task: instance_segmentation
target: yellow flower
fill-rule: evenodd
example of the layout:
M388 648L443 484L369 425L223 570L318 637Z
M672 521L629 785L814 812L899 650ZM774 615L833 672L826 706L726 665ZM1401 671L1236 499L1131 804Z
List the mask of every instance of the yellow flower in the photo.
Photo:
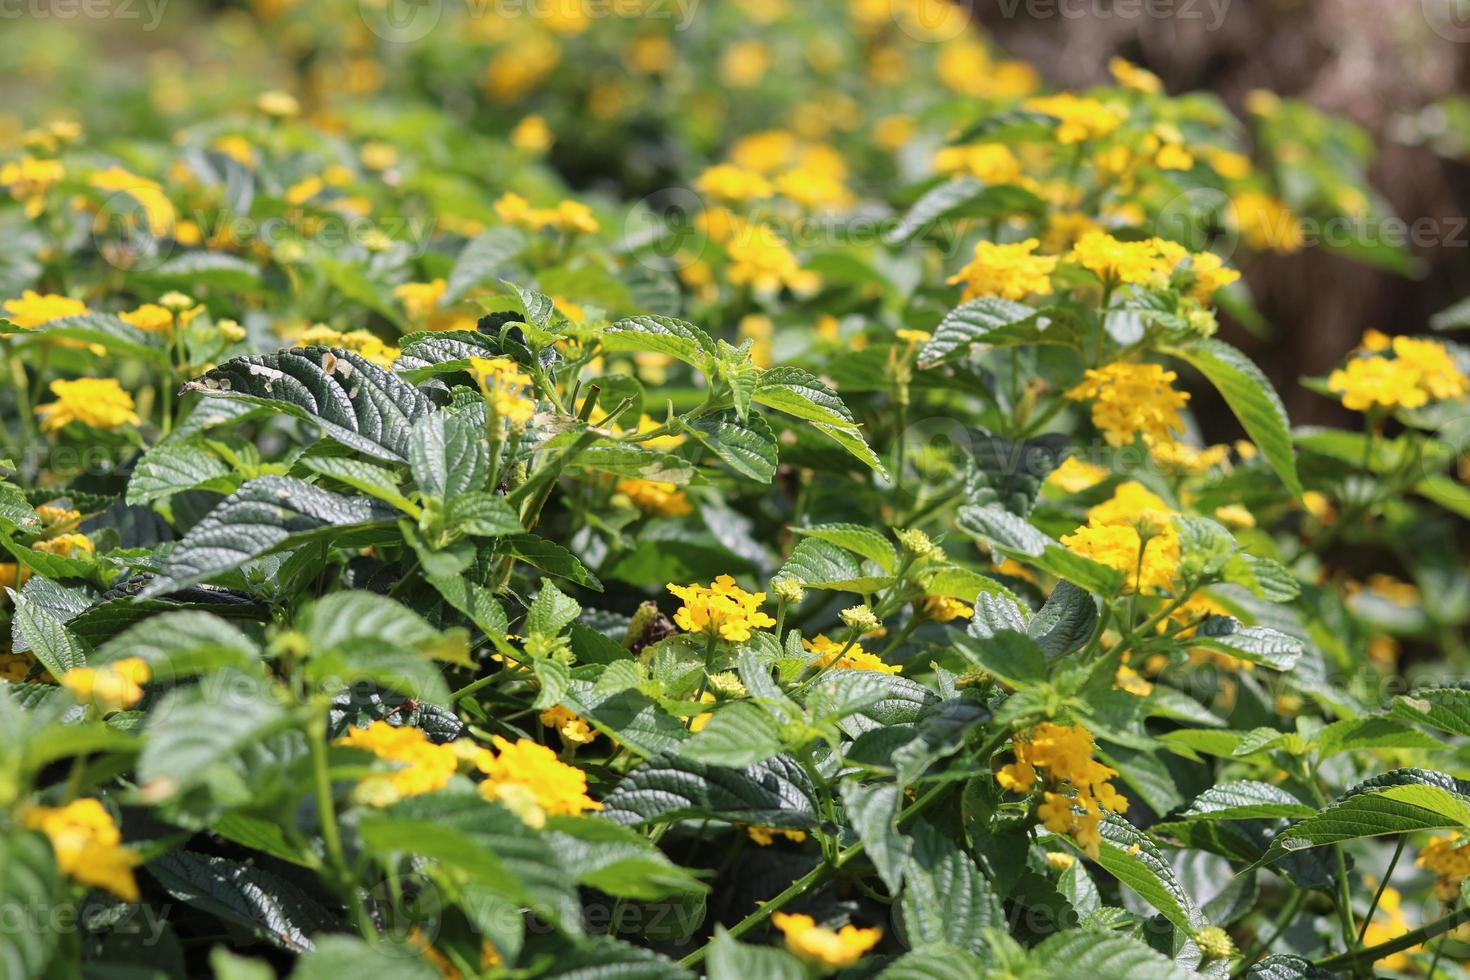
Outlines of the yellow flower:
M1343 367L1332 372L1328 380L1329 389L1340 396L1343 406L1355 411L1369 411L1375 408L1417 408L1429 403L1429 394L1417 385L1418 373L1410 363L1391 358L1379 357L1354 358Z
M523 425L535 415L536 400L525 392L533 383L533 379L522 371L514 361L503 357L490 359L474 357L470 359L471 371L493 412L513 425Z
M733 89L749 88L760 82L770 66L770 52L766 45L756 40L743 40L730 45L724 52L719 63L719 76L722 83Z
M1046 483L1056 487L1066 493L1075 494L1087 489L1110 477L1110 471L1099 465L1087 462L1076 456L1069 456L1059 467L1048 475Z
M40 294L31 290L24 290L20 299L7 300L4 304L5 316L18 327L28 329L38 327L58 319L83 315L91 312L82 301L55 294Z
M773 844L776 837L781 836L795 843L800 843L806 840L807 834L800 830L777 828L753 825L746 828L747 834L751 840L761 846L769 846Z
M795 135L785 130L766 130L743 136L732 145L729 154L731 161L739 167L765 174L771 174L785 166L793 160L800 143Z
M363 165L370 170L377 172L387 171L398 165L400 158L399 151L392 144L380 141L368 141L363 144L359 150L358 156Z
M428 282L408 282L394 288L394 295L403 302L407 317L417 329L435 331L476 329L476 317L460 310L440 308L440 301L447 289L447 281L441 277Z
M1178 538L1173 532L1167 532L1144 539L1137 528L1127 525L1096 525L1088 524L1061 539L1061 543L1074 553L1115 569L1124 574L1124 589L1126 593L1155 594L1171 586L1179 561Z
M124 193L131 197L144 212L150 231L156 236L161 236L172 230L176 219L175 209L160 185L153 181L116 166L94 173L89 179L90 186L100 191L114 193Z
M128 425L140 425L141 419L135 414L133 397L121 387L116 379L55 380L49 386L57 401L35 407L35 411L40 418L42 432L57 432L70 422L76 421L96 430L109 431Z
M810 640L803 639L803 646L809 651L818 655L814 665L820 668L831 666L837 669L871 670L887 674L896 674L901 671L901 667L887 664L876 655L866 652L855 642L848 644L840 643L829 638L824 634L819 634Z
M124 901L138 902L140 895L132 870L140 861L138 853L121 845L121 834L110 814L96 798L80 798L60 807L32 806L23 811L23 820L28 828L41 830L50 841L59 868L64 874L85 885L102 888Z
M64 165L58 160L40 159L27 156L0 166L0 186L7 187L12 198L24 204L28 218L35 218L44 211L46 194L66 175Z
M432 743L421 729L410 726L395 726L379 719L364 727L354 727L334 744L366 750L382 760L398 764L398 768L389 773L370 774L361 779L354 793L358 800L379 806L388 805L404 797L428 793L444 788L457 769L458 757L453 745Z
M1255 516L1245 507L1239 503L1217 507L1214 513L1215 518L1224 523L1244 528L1252 528L1256 526Z
M95 552L95 547L93 543L86 535L78 533L67 533L36 542L31 546L35 550L50 554L69 558L84 554L90 554Z
M1044 801L1037 811L1047 829L1058 834L1070 834L1090 857L1097 858L1101 841L1100 828L1104 812L1124 813L1129 805L1109 781L1118 771L1093 760L1093 735L1081 726L1066 726L1045 722L1015 736L1014 749L1016 761L996 771L996 782L1004 789L1025 794L1042 788Z
M387 344L371 332L364 330L340 332L321 323L307 329L296 339L296 347L323 346L353 351L373 363L383 367L390 367L397 359L400 353L399 348ZM220 329L226 329L223 322Z
M959 618L968 618L974 616L974 609L955 598L946 596L931 596L925 596L919 603L919 613L926 618L943 623Z
M767 197L772 194L772 185L759 173L726 163L707 168L695 181L695 190L726 201L739 202Z
M749 593L739 587L730 575L720 575L707 587L694 584L684 586L668 583L668 591L684 602L674 616L674 623L685 631L715 635L733 642L742 642L750 639L753 630L775 626L775 620L759 610L766 597L764 592Z
M804 271L786 243L767 225L742 220L729 215L732 224L726 228L711 228L706 232L722 245L729 260L728 279L733 285L748 285L760 292L772 292L785 287L797 292L807 292L817 288L821 281L815 273ZM714 212L703 212L713 216Z
M1122 242L1103 231L1093 231L1082 236L1073 247L1070 259L1095 275L1106 284L1115 286L1123 283L1138 284L1160 284L1167 279L1172 270L1188 253L1181 246L1157 238L1135 242Z
M1415 862L1419 868L1435 873L1438 877L1434 886L1435 895L1447 906L1458 901L1461 883L1470 875L1470 841L1456 835L1434 837L1421 851Z
M1213 253L1205 252L1193 254L1189 263L1189 270L1193 278L1189 293L1201 303L1207 303L1219 289L1238 281L1241 277L1238 271L1227 268L1221 258Z
M1231 210L1235 226L1254 250L1289 254L1298 251L1305 245L1305 238L1299 221L1286 204L1278 199L1258 191L1243 191L1231 199Z
M1159 169L1166 170L1187 171L1192 169L1194 165L1194 157L1184 148L1176 144L1164 144L1158 151L1154 158L1154 163Z
M1384 886L1374 916L1367 926L1363 938L1363 945L1370 948L1400 937L1411 931L1411 927L1401 907L1402 897L1398 890L1390 886ZM1410 954L1422 948L1422 944L1379 959L1375 965L1375 970L1398 972L1406 970L1414 963Z
M677 517L692 514L692 508L685 493L669 482L625 478L617 481L615 488L616 492L625 494L639 510L662 516Z
M1120 85L1128 89L1145 94L1157 94L1163 91L1163 84L1157 75L1121 57L1113 57L1108 64L1110 72Z
M1432 400L1459 399L1470 389L1470 380L1461 372L1443 344L1433 341L1400 336L1392 339L1392 348L1396 362L1405 366L1416 375L1415 384Z
M144 695L142 686L151 676L147 663L140 658L131 657L115 661L99 667L79 667L68 670L60 679L61 685L71 692L78 702L89 704L104 715L130 707L138 702Z
M785 197L809 209L827 208L840 209L851 207L854 197L839 177L818 167L804 166L783 173L776 178L775 187Z
M837 930L818 926L810 916L777 912L772 915L772 922L784 935L787 950L805 960L825 968L839 968L849 966L859 961L863 955L875 946L882 936L881 927L861 928L848 924Z
M987 184L1001 184L1014 183L1020 178L1022 171L1020 162L1010 148L1002 144L989 143L960 146L945 147L936 153L933 164L936 171L946 175L962 174L974 177Z
M1026 109L1056 118L1060 122L1054 133L1057 140L1064 145L1071 145L1108 136L1123 123L1126 117L1122 112L1095 100L1076 96L1070 93L1061 93L1056 95L1029 99L1023 104Z
M585 205L572 200L564 200L559 202L555 210L555 224L564 231L594 234L600 229L600 225L593 216L591 210Z
M988 241L976 243L973 260L947 281L952 285L964 282L965 288L962 300L985 296L997 296L1011 300L1020 300L1031 294L1047 295L1054 291L1050 278L1059 260L1053 256L1038 256L1033 254L1039 246L1039 240L1032 238L1020 243L999 245Z
M1151 446L1175 441L1175 433L1184 431L1180 411L1189 401L1188 393L1177 391L1172 386L1178 374L1151 363L1116 362L1101 368L1087 370L1082 382L1067 392L1069 400L1092 400L1091 414L1093 423L1103 434L1110 446L1118 447L1131 445L1137 436Z
M524 117L512 130L509 137L513 146L521 150L531 152L544 152L550 149L554 142L554 137L548 125L543 117L534 114Z
M598 733L582 717L562 706L556 705L541 712L538 717L543 726L557 731L566 745L575 746L588 743L594 740Z
M1161 530L1167 527L1170 518L1174 512L1164 500L1136 481L1129 481L1118 485L1110 499L1091 508L1086 515L1089 523L1100 525L1129 525L1142 524L1150 530Z
M496 751L480 750L475 766L487 777L480 783L480 793L485 799L505 805L530 826L543 826L547 815L579 815L585 811L602 809L602 804L587 796L586 776L580 769L560 762L551 749L524 738L512 743L498 735L491 740Z
M300 105L298 100L293 96L285 92L274 90L261 93L256 100L256 106L259 111L268 116L276 118L289 118L300 114Z
M1141 697L1146 697L1153 692L1153 684L1148 681L1127 665L1120 665L1116 673L1114 688Z

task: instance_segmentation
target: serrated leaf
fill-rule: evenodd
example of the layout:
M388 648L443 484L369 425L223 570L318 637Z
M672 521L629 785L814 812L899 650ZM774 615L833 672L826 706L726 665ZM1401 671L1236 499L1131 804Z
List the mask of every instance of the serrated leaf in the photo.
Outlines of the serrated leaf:
M961 176L935 186L922 195L883 238L890 246L908 242L939 221L1041 213L1045 208L1045 202L1030 190L1013 184L988 185L971 176Z
M983 297L963 304L947 315L935 329L933 337L920 351L919 368L928 369L961 357L976 343L1004 347L1026 344L1051 344L1075 347L1085 335L1085 328L1075 315L1064 309L1053 307L1041 309L997 297Z
M368 455L393 462L406 462L414 421L435 410L427 395L383 368L354 353L322 347L305 347L232 359L185 385L185 389L208 396L242 400L270 406L284 413L316 425L339 442Z
M1429 725L1442 731L1463 736L1470 736L1470 690L1452 687L1418 689L1395 698L1389 712L1396 717Z
M24 644L23 649L28 649L53 677L59 680L65 672L73 668L85 666L88 658L86 646L69 631L60 618L29 595L7 589L13 606L12 631Z
M1213 820L1238 820L1287 818L1298 819L1316 813L1314 809L1280 787L1256 781L1243 780L1223 783L1209 789L1196 798L1182 814L1182 818Z
M1413 770L1399 770L1356 787L1329 805L1277 835L1260 863L1266 864L1294 851L1363 838L1436 829L1460 829L1470 824L1470 796L1464 792L1468 787L1442 773Z
M966 506L960 509L957 521L961 529L982 539L996 551L1027 564L1031 564L1059 578L1069 580L1088 591L1101 596L1113 596L1123 584L1123 575L1113 568L1073 553L1021 517L997 507Z
M151 679L164 681L186 677L227 666L248 669L260 662L258 646L236 626L212 614L194 610L178 610L155 615L128 628L102 645L93 659L99 664L126 658L138 658L149 664Z
M901 787L894 783L861 784L854 780L845 780L841 786L841 796L849 825L856 831L867 855L891 894L899 894L913 842L897 828L897 818L903 798Z
M1030 636L1009 630L996 630L983 637L951 631L950 636L957 649L965 658L993 676L1016 688L1044 681L1047 673L1047 657L1041 646Z
M460 495L484 489L489 469L489 451L482 423L468 414L452 414L445 412L434 412L420 418L414 423L408 448L409 465L414 479L422 494L451 502Z
M836 391L820 379L803 369L791 366L779 366L763 372L753 397L755 402L807 421L850 429L857 425L853 415Z
M471 492L454 497L449 503L445 511L445 523L448 528L479 537L500 537L510 535L524 536L524 530L519 516L515 510L503 497L491 492Z
M144 598L160 595L202 582L214 575L283 548L393 519L394 512L377 501L341 496L289 477L268 476L249 481L219 504L186 534L183 540L165 557L161 573L139 593Z
M1157 845L1146 834L1114 815L1108 814L1103 821L1100 830L1102 838L1098 861L1103 868L1134 891L1174 925L1190 934L1206 924L1203 915L1180 883L1172 867L1163 857Z
M164 441L148 450L137 462L129 479L126 497L127 504L150 505L166 499L177 493L207 485L230 476L230 468L197 440Z
M1054 659L1082 645L1091 637L1099 617L1097 602L1091 594L1068 581L1063 580L1058 582L1051 594L1026 628L1027 634L1035 641L1048 659Z
M133 358L157 365L168 364L168 350L161 336L141 329L110 313L87 313L82 315L55 319L34 328L20 328L0 316L0 334L49 342L68 340L104 347L112 355Z
M715 352L715 345L707 333L695 325L669 317L645 315L627 318L614 322L605 328L601 337L602 347L611 352L647 352L668 355L699 369L707 367Z
M1271 383L1254 363L1239 350L1213 338L1199 339L1189 345L1169 348L1165 352L1185 361L1201 372L1220 392L1246 431L1291 493L1299 499L1303 491L1297 472L1289 420L1284 406Z
M791 531L804 537L814 538L831 543L872 561L885 572L892 573L897 568L898 556L894 547L880 532L855 524L836 523L805 527L794 527Z
M0 905L14 911L62 908L67 900L67 890L57 869L51 846L40 833L12 828L0 831ZM24 919L0 932L0 975L19 978L44 976L61 934L60 929L20 924L31 920Z
M333 934L320 937L314 948L301 957L290 975L290 980L341 980L345 977L392 977L396 980L439 980L440 974L413 948L386 940L371 945L358 937L344 934Z
M501 539L500 545L507 553L545 573L557 576L598 591L602 591L601 582L569 551L560 545L539 536L521 533L507 536Z
M567 596L552 582L546 581L542 585L527 613L523 628L527 634L557 635L581 613L581 606L574 600Z
M1041 942L1031 953L1035 966L1026 974L1027 980L1060 977L1127 978L1131 980L1189 980L1197 975L1140 941L1125 935L1103 932L1093 929L1074 929L1051 936Z
M794 580L809 588L871 593L885 587L893 580L882 569L870 564L866 566L860 558L849 551L827 541L809 536L800 541L775 576L773 580Z
M818 821L816 791L804 769L788 756L779 755L747 767L735 768L708 765L672 756L660 756L633 768L604 800L603 817L625 824L659 823L686 818L710 818L777 828L809 829Z
M715 766L742 767L762 762L781 752L783 747L779 723L766 708L752 702L738 701L716 709L704 727L683 744L681 755L686 759Z
M700 416L689 424L689 431L698 441L738 473L763 483L769 483L776 473L779 457L777 442L765 420L756 413L740 419L732 409Z
M912 827L912 847L905 872L904 885L895 910L902 935L911 949L940 943L977 952L984 948L984 930L1004 928L1006 924L1001 902L989 880L980 871L973 860L946 834L924 820L918 820Z
M1304 653L1304 647L1300 640L1265 626L1246 626L1229 616L1210 616L1196 628L1189 641L1191 645L1218 651L1237 658L1283 671L1290 671Z
M268 870L224 857L182 850L164 854L146 864L147 870L172 896L194 908L231 923L280 948L299 953L312 948L312 935L339 927L339 917L321 901L297 885Z

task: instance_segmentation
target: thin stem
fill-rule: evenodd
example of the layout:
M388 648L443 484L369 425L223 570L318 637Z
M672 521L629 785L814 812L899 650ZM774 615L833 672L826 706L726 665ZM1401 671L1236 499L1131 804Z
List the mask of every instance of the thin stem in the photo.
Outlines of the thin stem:
M1318 961L1315 965L1323 970L1341 970L1348 967L1356 968L1363 965L1370 965L1391 955L1410 949L1451 930L1470 919L1470 908L1462 907L1420 928L1366 949L1353 950Z
M1359 946L1363 942L1367 931L1384 892L1387 887L1405 846L1406 838L1400 834L1394 852L1370 905L1366 916L1359 930L1357 939Z
M1270 934L1263 939L1258 935L1243 954L1239 965L1231 974L1232 978L1244 975L1262 953L1268 953L1273 945L1295 920L1307 900L1308 894L1306 890L1295 890L1272 921Z

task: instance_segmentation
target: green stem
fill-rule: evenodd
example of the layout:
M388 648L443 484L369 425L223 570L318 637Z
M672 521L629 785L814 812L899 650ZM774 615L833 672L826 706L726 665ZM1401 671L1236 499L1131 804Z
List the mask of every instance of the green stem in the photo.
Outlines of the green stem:
M1321 969L1331 971L1368 966L1396 953L1410 949L1451 930L1470 919L1470 907L1462 907L1416 930L1366 949L1353 950L1324 959L1313 964Z
M1272 921L1270 933L1263 940L1259 934L1243 954L1239 966L1231 973L1232 979L1244 975L1262 953L1268 953L1276 941L1295 920L1306 902L1308 895L1306 890L1295 890Z
M1406 836L1401 834L1398 839L1394 852L1381 881L1375 893L1357 936L1357 944L1361 945L1384 892L1387 887L1405 846Z

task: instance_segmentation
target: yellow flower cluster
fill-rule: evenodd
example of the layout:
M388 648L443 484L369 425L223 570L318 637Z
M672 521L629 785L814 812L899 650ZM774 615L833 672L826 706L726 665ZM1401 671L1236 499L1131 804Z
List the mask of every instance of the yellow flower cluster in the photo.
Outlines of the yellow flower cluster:
M938 622L946 623L958 618L971 618L974 614L974 609L954 597L929 595L920 600L918 611L922 617Z
M865 651L855 642L849 645L832 640L824 634L819 634L810 640L803 639L803 646L810 652L817 654L816 666L822 668L830 666L840 669L870 670L888 674L900 673L901 667L887 664L877 656Z
M140 306L134 310L118 313L120 319L142 330L167 336L172 334L176 327L180 329L184 328L206 310L202 304L194 304L186 297L182 297L188 303L185 307L176 310L164 305L149 303Z
M403 302L406 314L416 329L436 331L451 330L473 330L476 325L476 317L460 310L440 308L440 301L447 288L446 279L440 278L424 283L411 282L397 286L393 291L395 296Z
M1470 875L1470 840L1454 835L1433 838L1420 852L1416 859L1416 866L1438 875L1433 888L1437 897L1448 906L1458 901L1462 882Z
M81 667L69 669L60 680L61 685L71 692L78 702L91 705L101 714L106 715L134 705L143 697L143 685L150 679L151 673L147 663L139 657L128 657L97 667Z
M998 245L987 240L976 243L973 260L947 281L951 284L965 283L963 300L984 296L997 296L1010 300L1019 300L1033 294L1048 295L1053 291L1051 277L1059 260L1056 256L1038 256L1033 254L1041 243L1034 238L1019 243Z
M1087 462L1076 456L1069 456L1058 468L1049 474L1046 483L1057 488L1065 493L1074 494L1084 491L1108 478L1110 471L1099 465Z
M773 193L772 185L761 173L725 162L708 168L695 180L695 190L727 202L743 202L768 197Z
M565 745L573 747L589 743L597 737L597 731L590 726L585 719L565 707L557 705L540 712L539 717L540 724L557 732Z
M739 587L730 575L720 575L707 587L694 584L683 586L667 584L668 591L684 602L674 616L674 623L686 631L715 635L733 642L742 642L750 639L753 629L775 627L775 620L759 610L766 597L765 592L749 593Z
M727 277L731 284L748 286L759 292L773 292L785 287L797 292L810 292L821 284L816 273L800 269L800 264L785 241L769 226L715 211L701 214L709 219L700 222L707 234L722 247L729 261Z
M409 725L398 726L379 720L365 727L353 728L335 744L366 750L379 758L401 766L392 772L367 775L360 780L353 793L359 801L384 807L405 797L433 792L446 786L458 768L459 756L453 745L432 743L421 729Z
M1344 406L1355 411L1368 411L1378 408L1420 408L1431 401L1462 398L1470 389L1470 380L1460 370L1444 345L1434 341L1402 337L1389 340L1371 331L1364 338L1364 349L1382 351L1387 344L1394 357L1370 356L1355 358L1329 376L1328 383L1330 390L1339 395Z
M532 208L526 199L515 193L509 192L500 197L493 205L497 214L505 223L531 230L555 229L571 234L595 234L600 228L600 224L586 205L566 198L551 208Z
M1163 90L1162 81L1157 75L1121 57L1114 57L1109 62L1109 69L1115 80L1125 88L1144 94L1160 94Z
M778 835L792 842L799 843L804 842L807 838L805 831L753 825L746 828L747 834L752 841L761 846L771 846Z
M6 187L13 199L24 204L27 217L33 219L41 214L45 206L47 192L65 177L65 168L61 161L26 156L0 166L0 186Z
M73 380L54 380L49 387L58 400L36 407L35 412L40 418L42 431L49 433L59 431L69 423L75 421L98 431L112 431L127 425L139 425L142 421L136 413L132 396L122 388L116 378L96 379L85 378Z
M475 357L470 359L471 371L486 398L487 403L494 413L514 425L523 425L535 415L536 405L534 398L527 395L526 389L533 384L533 379L522 371L514 361L503 357L490 359Z
M1043 802L1037 811L1047 829L1058 834L1070 834L1089 856L1097 858L1101 841L1100 828L1104 812L1123 813L1128 809L1128 801L1119 794L1109 781L1118 771L1093 760L1093 735L1081 726L1064 726L1046 722L1017 735L1014 741L1015 762L1002 767L995 775L1000 786L1013 792L1028 793L1039 788L1043 790Z
M1096 100L1077 96L1069 92L1032 98L1023 103L1026 109L1056 118L1060 122L1053 134L1062 145L1071 145L1102 138L1114 132L1126 120L1126 115L1121 111Z
M784 933L786 949L806 961L823 968L835 969L853 965L881 939L882 931L879 927L863 928L849 924L836 931L819 925L808 915L775 912L771 922Z
M1133 242L1124 242L1103 231L1092 231L1083 235L1074 246L1069 256L1070 260L1091 272L1106 284L1163 284L1175 267L1190 254L1176 243L1156 238Z
M1119 361L1100 368L1086 370L1083 381L1066 393L1068 398L1077 401L1090 400L1092 421L1112 447L1130 446L1138 436L1150 447L1175 442L1175 433L1184 431L1179 411L1188 403L1189 395L1172 387L1178 375L1155 364Z
M7 300L3 305L6 318L18 327L25 329L31 329L62 318L84 315L90 312L85 303L68 297L54 294L40 294L31 290L24 290L20 299Z
M1300 250L1306 242L1300 222L1283 201L1258 191L1245 191L1231 198L1231 213L1236 227L1251 247L1258 251L1269 251L1281 254L1290 254Z
M34 806L24 811L23 820L27 828L40 830L49 839L59 868L64 874L85 885L102 888L124 901L135 902L139 900L139 892L132 870L140 861L139 854L121 844L121 834L110 814L96 798L80 798L60 807Z
M1124 591L1139 594L1158 594L1172 584L1180 559L1179 539L1170 519L1173 512L1164 501L1134 480L1118 486L1112 498L1092 508L1087 514L1088 523L1061 539L1061 543L1075 553L1124 573Z
M317 324L306 329L296 340L296 347L325 346L355 352L367 360L382 367L391 367L400 355L400 348L388 344L371 332L364 330L341 332L323 324Z
M932 164L938 173L948 175L968 175L990 185L1015 183L1022 177L1021 163L1008 146L996 143L981 143L941 148L935 156Z
M161 186L156 182L132 173L120 167L115 166L90 175L89 183L92 188L110 194L125 194L133 199L142 210L150 232L156 236L162 236L172 231L176 220L176 211Z
M512 743L498 735L492 739L495 751L480 749L476 756L475 765L486 777L480 784L480 793L487 800L500 803L517 814L528 826L543 827L547 816L578 815L585 811L602 809L602 804L588 797L586 775L578 768L562 763L550 748L524 738Z
M673 483L632 478L625 478L617 481L615 488L616 492L626 495L639 510L656 515L674 517L690 515L692 509L686 494Z

